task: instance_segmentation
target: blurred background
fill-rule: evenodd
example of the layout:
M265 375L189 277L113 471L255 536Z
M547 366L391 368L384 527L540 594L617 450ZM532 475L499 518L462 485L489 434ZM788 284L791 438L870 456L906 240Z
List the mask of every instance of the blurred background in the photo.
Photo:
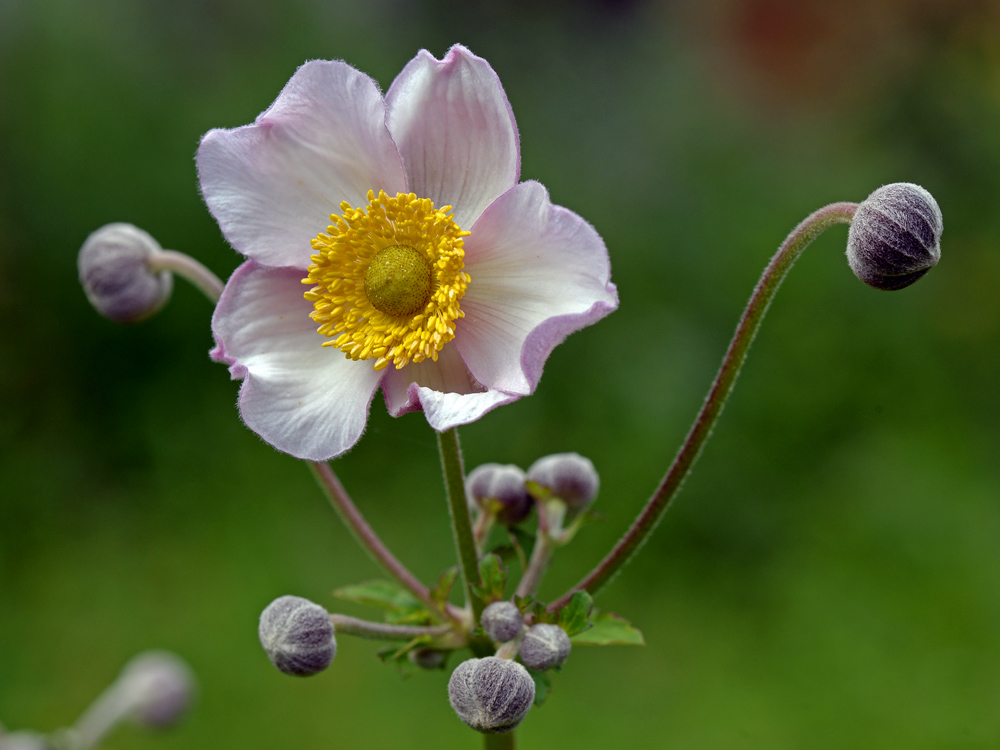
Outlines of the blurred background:
M124 749L324 747L473 748L481 744L446 704L447 671L402 678L374 657L379 644L343 637L334 667L307 681L273 670L256 641L257 617L271 598L291 592L353 615L375 615L329 596L336 587L381 576L328 508L304 465L269 448L240 423L227 370L209 361L211 305L180 280L168 308L133 328L111 324L91 310L76 279L76 253L89 232L110 221L129 221L227 277L239 262L200 200L193 156L201 133L252 122L305 59L338 57L371 75L384 89L420 47L440 57L457 41L489 60L505 86L521 131L522 173L597 226L610 251L621 310L554 350L537 393L462 430L467 466L495 460L527 466L543 454L573 450L589 456L602 474L601 524L589 526L558 556L541 593L553 599L591 568L625 529L661 476L700 404L747 298L770 255L794 224L827 202L861 199L883 183L911 180L931 190L944 212L943 261L917 285L897 293L876 292L855 280L845 261L846 228L833 228L804 254L777 297L721 421L678 501L638 559L597 600L644 631L646 648L576 648L546 705L531 712L519 733L522 748L993 748L1000 744L1000 85L1000 6L988 0L710 0L706 2L260 1L0 0L0 718L8 728L46 731L69 724L135 652L155 646L179 652L201 678L199 703L183 725L163 736L121 729L106 746ZM376 397L366 436L333 466L375 527L416 574L429 581L454 561L433 433L419 414L393 421Z

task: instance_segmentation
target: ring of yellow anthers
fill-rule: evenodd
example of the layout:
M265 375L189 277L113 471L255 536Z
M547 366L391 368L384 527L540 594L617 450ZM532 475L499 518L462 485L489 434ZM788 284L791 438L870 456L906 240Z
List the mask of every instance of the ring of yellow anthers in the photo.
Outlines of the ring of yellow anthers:
M434 207L431 200L400 192L393 199L381 190L377 196L369 190L369 205L363 209L355 208L345 201L339 205L344 214L331 216L332 225L310 242L314 251L304 284L314 285L303 296L315 305L310 317L320 324L317 331L330 339L322 345L337 347L351 360L373 360L377 371L392 363L399 370L411 361L436 360L443 346L454 338L456 320L464 316L459 305L471 278L463 270L464 264L463 238L470 233L461 229L449 214L451 206Z

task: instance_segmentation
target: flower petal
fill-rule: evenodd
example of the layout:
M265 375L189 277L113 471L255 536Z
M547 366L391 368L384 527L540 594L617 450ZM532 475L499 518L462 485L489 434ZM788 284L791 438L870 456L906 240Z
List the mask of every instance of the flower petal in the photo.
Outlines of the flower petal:
M518 182L520 167L519 141L515 120L508 101L496 74L487 62L460 45L455 45L440 62L424 49L397 76L386 96L388 126L403 158L409 190L424 198L430 198L436 206L449 205L454 206L454 217L460 227L468 229L492 201Z
M473 422L497 406L517 400L520 396L482 388L472 377L453 345L446 345L435 362L428 360L408 365L401 370L389 369L382 384L387 407L392 417L422 409L427 420L433 429L440 431L459 425Z
M618 307L617 287L610 282L610 265L605 245L593 227L572 211L551 204L546 188L531 180L516 186L495 201L477 221L465 242L466 270L472 279L460 306L466 317L458 322L454 343L474 378L485 386L524 395L534 391L548 355L567 335L592 324Z
M391 195L406 189L401 159L385 125L385 106L376 83L344 62L312 61L300 67L268 110L261 114L254 124L230 130L212 130L203 137L196 158L203 197L229 242L242 254L271 266L307 267L311 251L309 241L329 226L331 214L341 214L339 204L346 199L354 207L367 205L367 191L383 189Z
M240 412L245 424L277 449L303 459L324 460L345 452L360 438L366 424L370 402L383 374L372 369L371 363L347 360L339 350L322 346L323 339L308 316L313 306L304 299L300 272L294 269L265 267L250 260L239 267L228 282L213 317L212 326L218 345L211 356L229 365L234 379L243 378L239 399Z

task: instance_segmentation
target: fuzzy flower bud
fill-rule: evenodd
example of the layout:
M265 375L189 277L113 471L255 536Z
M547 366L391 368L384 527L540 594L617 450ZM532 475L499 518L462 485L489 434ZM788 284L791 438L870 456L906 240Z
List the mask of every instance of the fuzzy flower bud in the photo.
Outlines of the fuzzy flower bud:
M590 460L576 453L551 454L538 460L528 469L527 479L549 489L555 497L562 499L571 512L579 512L591 504L596 496L599 488L599 477L593 464Z
M884 290L897 290L914 283L940 260L940 239L943 229L942 214L933 196L920 186L909 183L895 183L878 188L859 205L849 229L847 255L850 266L857 277L869 286Z
M467 497L470 506L488 510L493 506L497 513L497 520L502 524L509 526L523 521L529 515L532 505L532 501L525 487L525 473L516 465L505 465L490 463L476 467L468 476L466 482Z
M515 728L523 719L532 705L535 697L535 684L527 670L517 662L496 657L471 659L459 664L450 678L448 687L450 704L463 722L477 731L487 734L507 732Z
M325 670L334 659L337 647L333 625L327 611L321 606L301 597L288 595L277 598L267 606L260 616L259 633L261 644L274 666L284 673L296 676L309 676Z
M131 704L130 715L137 721L147 726L159 728L171 725L182 715L191 703L195 688L195 680L189 667L175 655L162 651L149 651L134 657L123 669L120 679L120 688Z
M571 643L568 635L562 628L554 624L541 623L532 626L527 632L522 640L520 647L520 658L528 668L537 671L543 671L560 665L566 661L571 649Z
M163 250L155 239L142 230L128 223L115 223L106 225L89 235L78 254L78 268L80 281L90 302L101 314L115 322L130 323L141 321L157 312L168 301L172 288L172 274L167 271L152 271L149 266L150 258Z
M498 601L490 604L483 611L481 618L481 625L489 637L497 642L504 642L512 640L520 634L523 624L523 615L516 605L509 601Z

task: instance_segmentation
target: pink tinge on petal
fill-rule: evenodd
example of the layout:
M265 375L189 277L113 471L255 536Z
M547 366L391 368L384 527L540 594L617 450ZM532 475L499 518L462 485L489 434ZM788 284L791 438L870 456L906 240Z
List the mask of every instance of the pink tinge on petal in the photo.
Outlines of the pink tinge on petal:
M239 397L239 410L246 425L277 449L303 459L324 460L343 453L357 442L364 430L371 400L383 375L373 369L370 362L348 361L338 349L321 346L325 338L316 332L316 324L308 316L313 306L303 298L302 273L295 269L271 268L249 261L238 268L228 282L213 317L212 328L218 344L211 356L227 363L234 377L244 377Z
M242 254L267 265L306 268L311 252L309 241L329 226L331 214L341 214L340 203L346 200L354 207L367 205L367 191L383 189L390 194L407 190L401 159L385 125L385 105L375 81L342 62L312 61L300 67L268 110L261 114L254 124L230 130L212 130L203 137L196 158L203 197L229 242Z
M610 280L610 265L606 247L594 228L572 211L552 204L544 187L535 181L523 182L496 200L478 220L465 242L466 270L472 279L461 305L465 317L458 321L454 344L475 379L486 387L523 395L534 392L549 354L568 335L599 320L618 307L617 287Z
M389 369L382 383L382 387L388 411L396 417L412 411L423 410L431 427L438 431L475 421L497 406L517 400L520 395L485 389L473 379L454 346L446 345L441 351L437 362L429 361L408 365L401 370Z
M388 127L403 159L409 190L421 197L431 199L436 206L452 205L457 225L467 230L492 201L518 182L520 162L518 134L513 114L498 77L488 63L460 45L454 45L441 62L426 51L421 51L396 78L386 96Z

